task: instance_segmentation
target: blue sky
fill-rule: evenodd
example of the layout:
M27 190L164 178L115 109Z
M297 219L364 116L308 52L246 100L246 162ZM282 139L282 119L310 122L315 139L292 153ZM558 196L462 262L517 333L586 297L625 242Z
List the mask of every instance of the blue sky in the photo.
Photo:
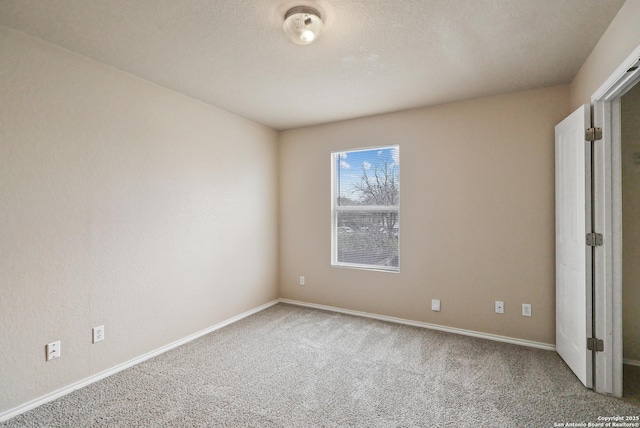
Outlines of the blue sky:
M383 171L385 160L391 166L395 166L396 179L398 178L399 170L399 146L389 146L391 147L369 149L350 152L344 152L336 153L336 162L339 162L339 167L336 168L336 179L339 184L340 196L356 200L360 199L359 195L355 192L354 185L361 182L364 168L371 177L376 167Z

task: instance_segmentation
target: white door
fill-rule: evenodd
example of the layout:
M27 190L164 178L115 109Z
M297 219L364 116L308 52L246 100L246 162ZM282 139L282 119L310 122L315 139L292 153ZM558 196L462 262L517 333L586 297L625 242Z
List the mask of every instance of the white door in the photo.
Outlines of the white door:
M577 110L555 127L556 194L556 348L558 353L586 387L592 388L592 352L587 350L587 337L591 337L592 323L591 247L586 246L586 233L591 231L591 143L585 140L585 130L590 127L590 110L587 104Z

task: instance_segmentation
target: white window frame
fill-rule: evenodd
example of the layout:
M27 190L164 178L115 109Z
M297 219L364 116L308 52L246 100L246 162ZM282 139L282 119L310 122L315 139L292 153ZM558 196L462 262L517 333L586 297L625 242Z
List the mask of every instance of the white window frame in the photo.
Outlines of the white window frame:
M339 262L337 259L338 253L337 224L338 214L344 212L397 212L398 224L400 219L400 200L397 206L383 206L379 205L357 206L337 206L336 203L338 199L339 191L336 179L336 157L343 153L350 153L374 150L382 150L396 147L400 149L398 144L379 146L335 151L331 153L331 267L337 267L396 273L400 273L400 231L398 234L398 266L385 266ZM400 171L398 171L398 180L400 180Z

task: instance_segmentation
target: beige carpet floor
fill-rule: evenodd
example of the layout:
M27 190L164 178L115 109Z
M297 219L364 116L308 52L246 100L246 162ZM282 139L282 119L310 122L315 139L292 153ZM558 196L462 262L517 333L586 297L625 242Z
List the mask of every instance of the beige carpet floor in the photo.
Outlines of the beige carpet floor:
M640 416L640 408L632 403L596 394L584 388L556 353L317 310L280 304L0 424L4 427L336 427L553 427L557 424L598 422L600 417Z

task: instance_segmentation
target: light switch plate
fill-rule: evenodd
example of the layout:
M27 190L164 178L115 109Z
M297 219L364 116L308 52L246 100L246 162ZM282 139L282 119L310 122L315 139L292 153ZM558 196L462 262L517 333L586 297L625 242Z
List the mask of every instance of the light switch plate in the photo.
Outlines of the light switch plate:
M441 304L439 299L432 299L431 306L432 311L434 311L439 312L441 309Z

